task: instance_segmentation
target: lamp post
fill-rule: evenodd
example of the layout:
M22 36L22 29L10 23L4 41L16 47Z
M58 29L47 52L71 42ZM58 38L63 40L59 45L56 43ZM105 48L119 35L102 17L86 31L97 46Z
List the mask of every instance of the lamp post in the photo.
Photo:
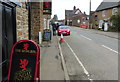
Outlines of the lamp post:
M89 29L91 26L91 0L90 0L90 4L89 13Z

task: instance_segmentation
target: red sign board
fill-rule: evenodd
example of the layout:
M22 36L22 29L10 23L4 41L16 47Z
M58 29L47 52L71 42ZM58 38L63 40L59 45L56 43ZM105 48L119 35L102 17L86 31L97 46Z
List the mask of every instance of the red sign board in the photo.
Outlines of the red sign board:
M8 82L19 81L35 82L37 77L38 78L39 78L40 81L40 74L39 72L40 68L39 69L40 64L39 59L40 61L40 49L38 45L38 44L31 40L21 40L19 41L13 46L12 51L10 57L10 65L8 75Z
M43 10L51 10L52 4L52 2L43 2Z
M52 2L43 2L43 14L46 15L51 15L52 9Z

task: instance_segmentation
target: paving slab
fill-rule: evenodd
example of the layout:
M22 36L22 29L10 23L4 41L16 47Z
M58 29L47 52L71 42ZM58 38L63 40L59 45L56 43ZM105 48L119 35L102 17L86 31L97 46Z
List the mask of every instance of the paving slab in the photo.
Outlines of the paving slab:
M56 36L54 36L53 35L52 40L51 42L43 42L42 46L41 47L41 54L40 62L41 64L40 69L40 73L41 77L40 75L41 80L64 80L64 72L62 68L61 59L60 55L59 55L58 40Z

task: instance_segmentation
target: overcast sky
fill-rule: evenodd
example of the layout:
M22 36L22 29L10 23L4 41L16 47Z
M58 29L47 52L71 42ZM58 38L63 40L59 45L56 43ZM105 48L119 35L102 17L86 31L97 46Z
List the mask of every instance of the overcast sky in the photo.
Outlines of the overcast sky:
M75 8L79 8L83 13L85 10L86 14L89 14L89 6L90 0L52 0L52 16L53 18L54 14L57 14L59 20L60 19L64 19L65 17L65 9L68 10L72 10L74 5L75 6L77 7ZM96 0L91 0L91 10L93 11L97 10L96 9L100 4L103 0ZM104 0L105 1L113 1L111 0ZM114 1L116 0L112 0Z

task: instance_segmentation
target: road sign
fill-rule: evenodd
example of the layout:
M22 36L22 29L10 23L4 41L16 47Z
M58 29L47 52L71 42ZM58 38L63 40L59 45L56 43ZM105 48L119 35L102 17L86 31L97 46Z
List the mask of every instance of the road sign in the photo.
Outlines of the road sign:
M35 82L37 77L39 78L39 76L40 76L38 72L39 72L40 68L39 70L40 62L39 64L40 54L40 49L38 45L34 41L30 40L21 40L19 41L13 46L10 58L10 64L8 76L8 82L17 81L24 81L31 82Z

